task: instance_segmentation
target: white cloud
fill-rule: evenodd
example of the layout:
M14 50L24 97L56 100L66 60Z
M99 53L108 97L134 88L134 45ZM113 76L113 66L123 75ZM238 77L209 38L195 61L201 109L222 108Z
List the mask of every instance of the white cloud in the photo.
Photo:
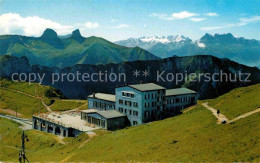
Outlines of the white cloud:
M146 24L143 25L146 29L147 25Z
M149 16L151 16L156 17L163 20L169 20L184 19L189 18L200 15L196 13L186 12L188 11L183 11L178 13L173 13L170 15L164 14L154 13Z
M100 25L96 22L87 22L85 23L81 24L83 23L79 23L76 25L82 26L86 28L93 29L94 28L98 28L99 26Z
M172 13L172 17L178 19L182 19L189 18L194 16L198 16L200 14L195 13L191 13L186 11L181 11L183 12L176 13Z
M235 23L233 24L228 24L220 26L216 26L206 27L202 27L201 30L214 30L226 28L239 26L243 26L247 24L248 23Z
M220 16L216 13L206 13L203 15L210 16Z
M250 17L244 17L239 19L241 23L242 22L247 23L260 21L260 16L254 16Z
M130 26L127 24L120 24L114 27L115 29L128 28Z
M260 16L254 16L252 17L248 17L240 18L238 23L225 24L225 25L218 26L202 27L201 30L213 30L226 28L235 27L243 26L248 24L253 23L260 21Z
M37 36L41 35L46 28L52 28L60 34L66 34L72 31L73 30L73 26L69 25L62 25L56 22L38 17L36 16L22 17L18 14L14 13L6 13L8 14L4 14L0 15L0 34L20 34L34 36L32 35Z
M206 20L206 18L190 18L191 21L198 22Z
M174 18L169 16L166 14L153 13L149 16L160 18L158 19L167 20L173 20Z
M30 36L40 36L46 28L50 28L56 31L59 35L63 35L71 33L72 31L80 25L84 28L95 28L99 26L97 22L87 22L82 24L70 25L65 25L55 22L51 20L45 19L37 16L33 16L23 17L18 14L14 13L8 13L0 15L0 34L18 34Z

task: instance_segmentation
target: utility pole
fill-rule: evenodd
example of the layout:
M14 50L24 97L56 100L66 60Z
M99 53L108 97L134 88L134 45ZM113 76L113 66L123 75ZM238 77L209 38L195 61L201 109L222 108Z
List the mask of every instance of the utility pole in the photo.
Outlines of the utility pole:
M25 159L28 163L30 161L26 158L25 153L25 138L27 142L28 141L30 140L28 139L27 135L24 134L24 130L21 139L22 137L22 144L21 149L19 155L19 162L21 163L25 163Z

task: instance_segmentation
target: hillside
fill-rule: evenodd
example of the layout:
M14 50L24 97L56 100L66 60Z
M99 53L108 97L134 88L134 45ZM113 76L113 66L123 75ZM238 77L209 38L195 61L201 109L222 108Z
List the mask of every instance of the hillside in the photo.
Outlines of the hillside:
M38 64L46 66L54 67L66 67L71 66L77 64L91 64L95 65L98 64L119 63L127 61L144 60L150 60L159 59L159 58L148 52L138 47L133 48L129 48L117 45L106 40L102 38L92 36L87 38L81 36L79 30L75 30L69 37L62 38L58 37L56 32L51 29L46 29L41 37L29 37L17 35L4 35L0 36L0 55L8 55L20 57L25 56L27 57L31 65Z
M137 46L143 48L157 56L164 58L171 57L175 55L180 56L186 56L202 54L205 55L213 55L220 58L228 58L239 63L251 66L256 66L260 67L260 62L259 64L260 56L260 40L248 39L241 37L234 37L231 33L223 34L218 34L212 35L207 33L198 40L192 40L186 37L180 35L172 36L161 36L163 37L154 36L150 37L132 38L125 40L115 42L116 44L129 47L133 47Z
M108 93L113 94L117 86L128 84L137 84L141 82L146 83L152 82L163 86L169 89L182 87L186 87L196 91L199 93L199 99L214 98L227 92L235 88L260 83L260 71L258 68L250 67L236 63L227 59L220 59L216 57L203 55L183 57L174 57L158 60L125 62L117 64L97 65L90 65L86 64L78 65L61 69L59 68L47 67L39 65L30 66L28 61L25 57L19 58L5 55L0 57L0 76L6 78L11 79L12 73L33 73L46 74L42 84L57 88L68 98L81 99L86 99L86 97L94 92ZM72 73L76 76L77 72L81 74L89 74L90 77L92 74L101 72L103 73L107 72L108 80L104 82L100 80L94 81L91 80L87 81L83 81L81 77L82 75L79 77L81 81L78 82L75 80L71 82L65 77L63 81L60 80L52 84L52 73L64 74ZM213 80L207 82L205 77L202 76L199 81L199 74L207 74L213 75L214 73L221 74L225 73L229 75L236 76L237 80L236 81L226 80L220 82ZM245 82L238 79L238 73L251 73L249 78L250 82ZM185 80L181 80L177 83L177 78L171 78L167 81L167 74L171 74L175 77L176 74L181 74ZM185 77L185 74L191 74L196 73L196 81L192 81L191 77ZM113 73L116 74L116 81L109 80L109 75ZM140 71L140 76L136 77L132 73L137 70ZM145 70L149 70L149 74L146 78L143 74ZM119 79L119 74L125 74L125 81L124 78ZM162 78L156 78L163 72ZM246 79L247 75L241 78ZM221 76L217 76L218 81Z
M66 100L60 98L64 98L63 94L58 90L52 87L48 86L44 86L34 83L30 84L26 82L14 82L2 79L0 81L0 113L4 114L8 114L16 116L21 117L31 118L34 113L45 112L49 111L45 105L47 105L51 110L56 111L64 111L74 109L80 107L80 109L86 109L87 107L86 101L82 100L78 101L74 100Z
M224 114L229 118L234 118L242 114L246 113L255 109L260 108L260 84L259 84L247 87L237 88L231 91L230 92L219 97L217 99L209 100L209 105L220 110L220 112Z
M186 109L183 114L163 120L111 132L106 132L98 131L98 136L91 138L82 135L78 138L68 138L62 139L63 143L52 135L36 131L25 131L31 139L27 144L27 156L30 161L61 161L65 162L72 161L127 161L178 162L186 162L190 161L195 162L260 162L259 154L260 126L259 122L260 118L259 112L229 124L217 124L216 119L209 110L201 106L201 102L207 102L208 100L199 102L197 106ZM0 144L0 159L4 161L16 161L17 154L20 141L21 130L17 129L18 125L0 117L1 124L0 129L1 138L9 141L1 141ZM240 97L246 99L245 103L249 102L248 96L254 96L258 91L260 84L254 86L241 88L237 89L236 92L243 92ZM234 104L234 92L230 92L225 95L229 100L230 105ZM236 105L234 105L233 110L243 113L244 109ZM252 100L250 105L254 106L259 104L259 100ZM18 141L10 141L9 137L13 137ZM8 126L10 132L5 132ZM219 96L216 101L222 100ZM2 154L7 151L7 155Z

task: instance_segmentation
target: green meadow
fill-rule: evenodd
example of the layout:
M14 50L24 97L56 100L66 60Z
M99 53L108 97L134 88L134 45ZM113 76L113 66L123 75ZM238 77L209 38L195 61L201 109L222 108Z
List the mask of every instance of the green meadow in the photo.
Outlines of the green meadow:
M48 86L43 86L36 83L18 82L9 81L5 79L0 79L0 113L5 114L10 114L15 115L17 111L19 117L31 118L34 113L38 113L47 112L46 107L41 103L43 98L44 103L50 107L54 111L64 111L74 109L79 107L85 105L79 109L87 109L87 100L72 100L62 99L65 98L60 91L52 87Z
M102 130L96 131L98 135L91 139L87 135L83 134L76 138L67 138L61 139L53 135L33 130L26 131L30 140L26 143L27 155L28 159L33 162L40 161L51 161L66 162L73 161L78 162L82 161L86 162L95 161L116 161L120 162L125 161L132 161L175 162L260 162L260 157L259 153L260 149L259 143L260 139L260 114L258 113L249 116L238 120L231 124L218 124L216 119L209 110L201 106L201 101L197 106L182 114L174 117L133 127L130 127L120 130L109 132ZM254 97L250 104L245 104L237 105L237 95L241 99L248 99L252 96L256 96L259 92L260 84L248 87L239 88L225 95L218 98L209 100L209 105L213 107L218 104L219 108L231 108L227 111L221 110L222 113L231 118L252 110L259 106L259 101ZM0 126L0 161L17 161L18 150L20 143L21 130L17 127L20 125L0 117L1 128ZM226 101L219 104L224 96Z

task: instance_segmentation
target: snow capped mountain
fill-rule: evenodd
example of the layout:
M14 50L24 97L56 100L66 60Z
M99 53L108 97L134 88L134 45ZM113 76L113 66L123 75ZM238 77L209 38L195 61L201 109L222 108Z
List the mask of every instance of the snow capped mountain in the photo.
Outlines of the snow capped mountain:
M169 36L157 36L145 37L141 37L140 40L144 42L155 43L159 43L166 44L172 42L179 42L184 41L187 39L184 36L180 35L175 35L177 36L171 35Z
M144 44L154 44L152 45L159 43L163 44L174 43L183 42L187 40L190 41L190 39L185 37L181 35L171 35L167 36L155 36L145 37L145 36L138 38L130 38L126 40L117 41L116 43L119 44L124 44L126 46L125 44L128 44L128 46L136 46Z
M129 47L133 47L138 46L144 49L148 49L147 50L154 47L154 46L158 47L159 46L166 46L164 45L171 46L179 46L182 44L190 43L193 41L187 37L185 37L182 35L170 35L168 36L155 36L145 37L145 36L138 38L130 38L126 40L123 40L115 42L116 44Z
M138 46L162 58L170 57L175 55L180 56L196 55L200 54L207 55L213 55L222 58L228 58L241 63L249 65L256 65L260 67L259 63L260 57L260 41L256 40L252 40L241 37L234 36L230 33L222 34L215 34L213 35L207 33L198 40L192 40L187 37L180 35L158 36L144 37L136 38L132 38L125 40L114 42L117 44L129 47L133 47Z

